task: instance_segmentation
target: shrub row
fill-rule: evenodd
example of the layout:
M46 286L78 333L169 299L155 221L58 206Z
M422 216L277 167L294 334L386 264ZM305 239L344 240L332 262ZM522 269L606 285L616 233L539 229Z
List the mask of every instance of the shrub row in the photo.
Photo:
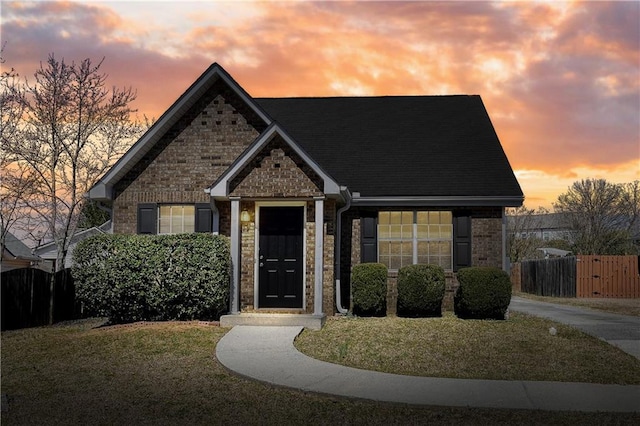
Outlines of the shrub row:
M441 307L445 292L445 275L442 267L434 265L409 265L402 268L398 271L397 288L398 293L397 302L397 314L400 316L417 317L428 316L441 316Z
M108 317L111 322L118 323L146 320L188 320L193 319L214 320L227 310L230 284L230 252L227 237L202 234L172 235L101 235L89 238L79 243L74 251L74 264L72 271L75 282L77 296L87 310L96 315Z
M454 311L458 317L472 319L504 319L507 310L511 299L511 292L512 288L509 275L500 269L484 267L461 268L457 274L459 286L454 297Z
M353 303L353 313L356 315L369 316L386 316L387 271L386 266L380 263L364 263L355 265L352 270L351 284Z
M461 268L457 273L459 286L454 297L454 312L460 318L491 319L503 319L511 299L511 283L507 273L497 268L478 267ZM430 265L409 265L398 270L397 289L397 315L408 317L441 316L441 307L445 292L445 272L440 266ZM353 314L365 316L386 316L387 272L385 265L377 263L356 264L352 270L352 292Z

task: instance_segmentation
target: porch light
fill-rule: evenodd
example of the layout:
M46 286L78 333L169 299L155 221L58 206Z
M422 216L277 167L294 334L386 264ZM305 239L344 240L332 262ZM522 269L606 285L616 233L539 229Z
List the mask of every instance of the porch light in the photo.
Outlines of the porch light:
M251 221L250 215L248 211L245 209L246 210L242 210L241 214L240 219L242 223L247 223Z

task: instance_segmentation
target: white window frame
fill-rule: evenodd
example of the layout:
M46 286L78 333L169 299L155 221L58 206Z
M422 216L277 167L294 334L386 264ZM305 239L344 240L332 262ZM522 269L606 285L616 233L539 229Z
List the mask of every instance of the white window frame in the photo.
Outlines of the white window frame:
M196 228L195 219L195 204L158 204L157 223L157 235L170 235L184 233L194 233ZM163 208L170 207L170 212L168 221L169 227L169 232L161 232L161 223L162 219L161 210ZM190 207L194 210L191 214L193 223L192 224L193 229L185 231L185 214L184 210L186 207ZM181 208L181 231L175 233L173 227L173 222L174 216L178 216L178 214L174 212L174 208Z
M384 210L378 212L377 244L376 245L378 262L384 263L380 259L380 242L412 242L412 264L418 264L419 253L418 248L419 242L449 242L450 251L448 255L450 261L449 266L443 269L446 271L453 271L453 248L454 244L453 227L453 212L448 210L436 211L408 210ZM423 213L449 213L451 216L450 238L424 238L418 237L418 212ZM383 239L380 235L380 214L387 213L412 213L412 235L410 239L401 237L397 238L387 237ZM387 265L390 271L397 271L397 268L391 268ZM447 256L445 255L437 255L438 258Z

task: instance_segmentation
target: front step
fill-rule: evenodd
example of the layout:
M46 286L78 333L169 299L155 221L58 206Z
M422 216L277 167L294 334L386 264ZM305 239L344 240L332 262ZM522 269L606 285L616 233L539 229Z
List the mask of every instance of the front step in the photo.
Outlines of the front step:
M326 315L293 314L279 313L242 313L236 314L223 315L220 319L220 326L225 327L231 327L239 325L264 326L301 326L313 330L320 330L323 326L326 320Z

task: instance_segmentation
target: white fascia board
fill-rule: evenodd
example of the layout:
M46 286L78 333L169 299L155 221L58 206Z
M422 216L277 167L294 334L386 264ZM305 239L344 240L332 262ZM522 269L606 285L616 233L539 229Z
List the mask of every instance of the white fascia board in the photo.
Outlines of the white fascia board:
M88 194L88 198L93 200L102 201L112 200L111 191L111 187L106 185L103 181L99 181L89 190Z
M215 198L224 198L229 196L229 183L262 149L269 142L277 135L280 135L285 141L302 159L307 164L320 176L323 181L323 191L326 196L336 196L341 194L340 189L340 185L319 166L277 123L272 123L236 161L211 187L204 190Z
M230 76L221 66L216 63L209 68L159 119L116 163L101 179L99 183L90 190L89 195L91 199L112 200L111 187L129 171L182 116L218 79L222 79L268 126L272 121L266 114L254 101Z
M514 207L521 206L524 200L523 197L517 196L426 196L422 197L418 196L398 196L362 197L354 196L352 199L352 205L369 206L413 206L417 207L424 206L476 207L490 206L503 207Z
M313 169L313 171L319 175L323 181L323 191L325 195L330 196L340 195L340 185L320 167L320 165L311 158L287 133L278 127L278 131L281 136L302 159L307 164Z

